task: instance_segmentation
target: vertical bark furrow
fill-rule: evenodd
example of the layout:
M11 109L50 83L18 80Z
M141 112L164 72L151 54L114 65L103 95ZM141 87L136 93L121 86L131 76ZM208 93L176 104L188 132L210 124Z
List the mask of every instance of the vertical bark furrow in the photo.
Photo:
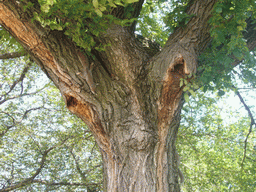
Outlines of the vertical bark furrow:
M185 64L185 61L182 56L174 58L174 63L169 66L173 66L167 70L167 73L163 83L162 93L160 99L159 97L160 103L158 109L158 134L159 138L157 160L157 173L158 177L157 186L157 191L161 192L164 191L174 191L167 187L175 182L169 178L174 178L174 171L165 171L168 170L175 170L175 163L170 163L175 161L169 157L175 151L175 141L176 137L177 129L179 125L179 120L176 119L179 118L179 113L176 111L179 110L180 103L182 96L183 90L182 92L183 87L180 87L180 79L185 77L185 72L184 68ZM170 147L172 150L169 151Z
M178 165L179 167L180 162L177 161L179 161L179 157L177 152L175 143L176 141L178 130L180 123L180 114L184 101L182 97L179 101L178 105L177 103L177 108L174 114L174 117L171 122L169 131L168 135L167 152L168 174L167 176L168 180L168 186L169 186L168 190L173 192L180 191L180 182L178 181L182 181L183 178L180 178L184 175L180 175L180 173L183 174L180 171Z
M125 83L130 87L136 84L136 80L140 77L143 66L148 58L149 57L141 45L136 41L135 37L131 34L127 28L112 24L109 28L106 33L101 36L100 41L103 44L111 44L111 46L107 46L104 52L100 52L98 53L101 58L103 58L106 67L110 73L112 77Z

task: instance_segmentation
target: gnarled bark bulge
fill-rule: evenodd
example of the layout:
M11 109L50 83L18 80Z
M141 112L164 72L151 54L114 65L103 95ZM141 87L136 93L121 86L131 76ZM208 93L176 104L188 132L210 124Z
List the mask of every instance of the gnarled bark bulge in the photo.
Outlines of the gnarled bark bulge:
M180 191L175 143L180 121L180 114L183 103L183 87L180 87L180 78L184 78L188 75L196 72L198 55L202 52L209 42L209 27L207 23L216 0L196 0L188 7L187 12L195 15L184 28L179 28L170 36L168 41L161 51L154 55L147 51L131 32L128 28L112 24L107 31L101 34L95 41L104 44L110 44L103 53L93 49L91 53L96 57L88 57L86 53L78 47L60 31L53 31L46 27L42 27L37 21L31 22L31 16L33 12L39 12L38 7L34 6L30 11L24 12L22 8L24 1L5 0L0 2L0 23L14 37L18 40L60 90L69 110L82 119L88 126L92 132L102 153L104 170L104 185L105 191L117 192L133 192L152 191L165 192L169 191L174 192ZM138 7L133 17L137 17L143 0L134 5Z

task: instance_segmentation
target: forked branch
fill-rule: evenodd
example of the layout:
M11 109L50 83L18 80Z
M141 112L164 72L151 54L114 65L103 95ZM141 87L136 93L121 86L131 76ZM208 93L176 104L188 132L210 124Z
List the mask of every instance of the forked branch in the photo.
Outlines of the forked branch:
M240 93L235 86L233 86L234 90L234 91L239 98L241 102L245 108L248 113L249 116L251 121L250 126L248 132L244 141L244 152L243 159L241 164L242 168L246 157L247 147L248 140L249 136L250 135L252 131L252 127L255 126L256 126L255 120L251 111L249 107L245 102L243 98Z

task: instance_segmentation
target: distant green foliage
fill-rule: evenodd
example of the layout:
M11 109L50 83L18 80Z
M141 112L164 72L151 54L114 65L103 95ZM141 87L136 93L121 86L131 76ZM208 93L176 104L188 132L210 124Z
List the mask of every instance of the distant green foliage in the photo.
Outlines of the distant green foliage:
M173 0L162 0L158 1L148 0L144 3L141 13L138 24L137 31L147 38L151 39L156 42L163 46L167 40L170 34L179 26L186 25L192 16L186 14L185 11L188 1L189 0L183 0L179 1Z
M143 36L148 38L160 44L162 47L167 40L170 33L170 31L166 26L162 20L167 13L168 10L165 8L169 6L168 5L167 3L163 2L149 0L144 3L144 4L142 8L141 14L138 20L138 24L136 30L139 33Z
M47 155L45 163L39 175L34 179L41 182L26 183L23 188L17 189L14 191L73 191L80 190L84 191L90 187L94 187L99 192L102 187L102 171L100 154L96 146L95 141L85 124L67 110L58 90L35 64L30 64L31 62L27 56L19 58L6 60L0 60L0 163L0 189L14 185L34 175L39 168L42 161L42 157L46 150L53 148ZM2 42L0 54L19 50L18 46L8 47L8 39L6 44ZM23 79L21 77L26 67L29 67ZM61 183L58 185L47 185L47 183ZM74 185L68 183L78 183Z
M219 102L218 98L213 98L213 95L205 96L205 93L199 92L196 97L191 99L185 106L182 113L182 122L180 128L178 139L178 147L181 158L181 165L180 167L185 177L185 181L182 187L183 192L200 191L213 191L254 192L256 187L256 169L255 165L256 151L256 134L251 135L248 141L246 159L243 168L241 165L244 154L244 140L248 132L250 124L249 119L241 114L241 110L237 111L231 110L229 106L224 106Z
M164 21L166 25L170 30L172 32L176 29L174 28L185 26L189 21L193 15L189 15L185 12L188 5L189 0L168 0L170 1L166 0L172 5L172 9L171 13L170 10L164 18Z

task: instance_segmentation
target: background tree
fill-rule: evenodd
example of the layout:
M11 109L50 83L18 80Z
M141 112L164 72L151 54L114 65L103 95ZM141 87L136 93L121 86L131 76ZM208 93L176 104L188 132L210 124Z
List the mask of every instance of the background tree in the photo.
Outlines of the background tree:
M194 90L202 86L204 90L217 88L219 95L223 95L224 89L232 87L232 75L236 72L233 68L243 61L240 65L243 77L253 77L254 61L255 33L253 21L254 21L255 1L172 1L173 6L165 16L163 21L168 25L167 32L171 33L162 49L143 39L138 40L134 34L135 25L134 21L140 14L143 1L100 1L94 0L90 2L78 1L4 1L0 3L0 21L2 26L14 36L60 90L68 109L82 119L89 127L99 147L103 158L104 182L104 190L113 191L179 191L178 166L175 143L179 126L181 109L184 102L183 95L188 101L188 93L182 94L185 90L194 96ZM152 11L152 1L144 5ZM53 147L44 150L43 154L49 153ZM251 78L250 82L253 86L255 81ZM192 81L198 80L197 84ZM62 145L64 141L57 144ZM194 78L196 73L198 78Z
M2 31L2 41L0 57L2 59L0 65L1 92L0 93L0 146L1 150L0 157L0 191L13 191L19 189L22 191L62 191L87 190L94 189L99 191L102 187L102 175L101 162L96 145L91 134L85 125L66 110L63 100L61 100L59 92L49 81L37 66L23 53L18 51L20 47Z
M255 148L255 132L250 135L247 145L246 159L244 162L245 144L246 138L249 132L251 122L245 111L245 114L239 105L239 98L236 104L237 108L232 110L228 104L224 104L226 99L220 103L219 99L213 97L213 95L207 96L202 92L188 102L184 107L182 116L183 118L178 136L178 147L182 160L182 164L181 168L185 176L185 183L182 187L183 191L255 191L255 157L256 153Z

